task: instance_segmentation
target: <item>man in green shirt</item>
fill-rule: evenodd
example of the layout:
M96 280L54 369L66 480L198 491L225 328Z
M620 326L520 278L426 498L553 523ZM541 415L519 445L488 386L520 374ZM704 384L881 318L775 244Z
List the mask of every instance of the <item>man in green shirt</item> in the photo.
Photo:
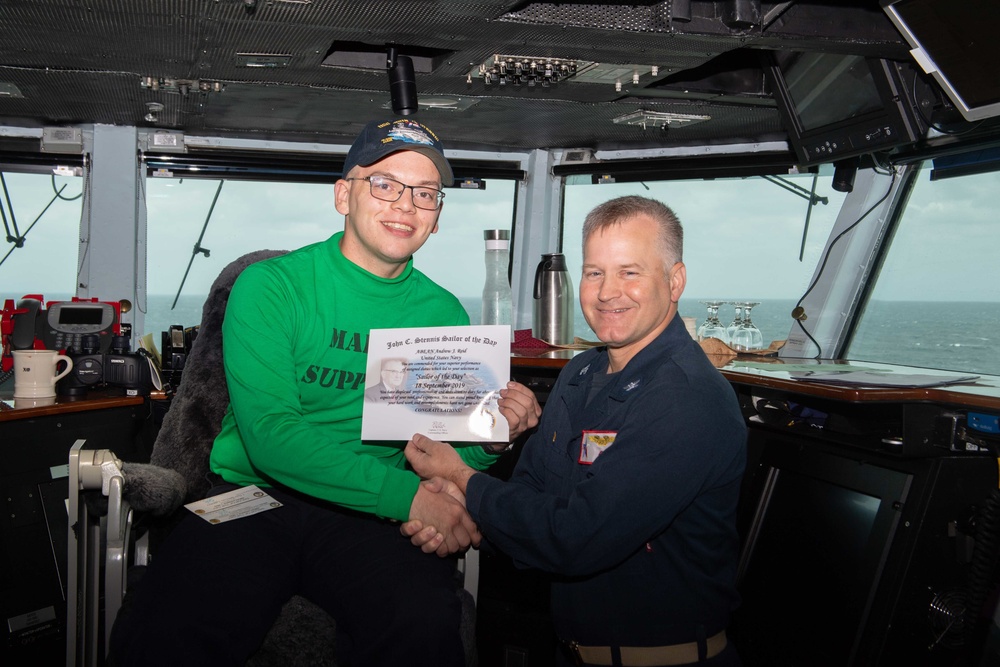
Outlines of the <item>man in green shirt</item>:
M465 660L458 631L460 607L455 591L453 561L415 549L398 530L399 521L418 521L446 535L438 556L478 545L479 535L455 487L435 493L407 467L401 443L363 442L360 437L369 331L376 328L466 325L470 320L457 299L414 268L412 256L438 228L444 186L453 183L452 171L432 130L412 119L369 123L353 144L335 188L335 206L345 219L345 229L328 240L245 268L232 289L223 328L224 358L231 401L211 454L211 471L220 483L213 494L253 485L265 488L283 507L214 526L192 515L174 530L138 590L132 614L116 623L111 646L116 665L242 664L256 649L286 600L298 593L327 610L338 623L338 654L347 665L461 665ZM530 390L511 382L499 404L514 437L537 423L540 410ZM489 466L498 456L490 446L462 447L462 459L478 470Z

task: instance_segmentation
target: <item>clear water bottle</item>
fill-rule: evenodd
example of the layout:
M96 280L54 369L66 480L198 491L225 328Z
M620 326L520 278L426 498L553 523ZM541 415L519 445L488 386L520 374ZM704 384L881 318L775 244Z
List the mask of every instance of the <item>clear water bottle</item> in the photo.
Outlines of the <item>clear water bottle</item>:
M509 230L494 229L484 230L486 278L483 291L481 324L512 324L512 296L508 276L509 254Z

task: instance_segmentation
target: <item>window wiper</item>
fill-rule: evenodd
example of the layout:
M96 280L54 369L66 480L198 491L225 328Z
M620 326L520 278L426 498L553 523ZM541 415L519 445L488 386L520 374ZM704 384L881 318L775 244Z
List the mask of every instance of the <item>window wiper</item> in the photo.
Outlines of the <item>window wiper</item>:
M28 234L57 199L67 199L61 196L63 191L67 186L65 183L57 190L52 198L22 234L19 231L8 188L2 171L0 174L0 184L10 216L9 222L3 204L0 200L0 217L3 221L7 242L13 245L0 260L1 266L14 250L23 247ZM55 190L55 179L53 175L53 190Z
M763 175L762 178L797 195L806 199L809 201L807 208L802 238L800 245L799 262L803 260L805 246L812 210L815 205L819 203L826 205L830 202L827 197L822 197L815 194L818 177L818 173L814 173L811 190L807 190L799 185L795 183L788 181L778 176L767 175Z
M210 257L210 250L206 248L202 247L201 243L203 239L218 199L225 181L221 179L199 236L193 248L192 254L172 305L171 308L172 311L175 307L194 261L198 254L203 254L206 258Z

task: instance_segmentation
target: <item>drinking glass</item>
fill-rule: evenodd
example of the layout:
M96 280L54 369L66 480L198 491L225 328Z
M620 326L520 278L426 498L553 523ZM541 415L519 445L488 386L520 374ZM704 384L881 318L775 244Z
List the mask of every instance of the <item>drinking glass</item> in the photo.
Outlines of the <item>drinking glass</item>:
M706 319L698 329L698 340L700 341L709 338L716 338L728 344L728 338L725 327L718 318L718 308L725 302L719 301L700 301L707 309L707 315Z
M763 347L763 337L761 332L753 323L751 317L751 309L760 303L758 302L747 301L742 303L743 313L743 317L741 325L734 334L732 346L736 351L747 351L758 350Z
M729 304L734 306L735 310L735 314L733 320L726 328L727 336L730 341L734 340L735 332L742 324L743 320L742 311L744 302L734 301L729 302Z

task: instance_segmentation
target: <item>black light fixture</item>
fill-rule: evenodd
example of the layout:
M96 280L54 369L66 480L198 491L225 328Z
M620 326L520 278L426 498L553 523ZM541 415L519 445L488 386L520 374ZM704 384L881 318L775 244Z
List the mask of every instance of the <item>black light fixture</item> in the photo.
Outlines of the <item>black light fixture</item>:
M415 114L418 110L418 103L413 62L411 58L407 56L398 55L396 46L390 44L387 48L387 60L386 64L389 80L392 110L399 115L404 116Z
M834 163L834 173L832 187L835 191L847 193L852 192L859 163L856 158L850 158Z

